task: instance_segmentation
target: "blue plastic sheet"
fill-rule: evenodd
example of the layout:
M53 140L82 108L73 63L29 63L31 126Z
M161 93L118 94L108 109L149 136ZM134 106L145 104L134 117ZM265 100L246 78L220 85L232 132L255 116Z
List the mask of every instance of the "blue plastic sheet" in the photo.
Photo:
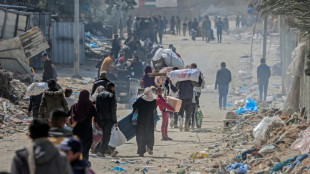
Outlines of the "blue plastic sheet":
M301 155L297 158L295 162L294 162L289 166L294 166L298 165L305 159L309 156L310 156L310 154L303 154Z
M279 163L275 165L271 171L270 170L270 174L271 174L280 170L282 170L283 167L288 164L291 163L291 162L296 160L298 156L293 156L295 157L290 158L285 161Z
M236 170L237 168L237 172L240 174L247 173L249 169L247 164L240 163L234 162L233 163L225 167L227 171Z
M113 170L118 171L124 171L125 169L121 167L117 166L113 168Z
M248 112L258 112L258 109L257 104L255 100L251 98L249 98L246 100L246 104L245 107L241 107L237 110L234 112L237 114L242 114Z
M93 48L98 48L99 46L95 44L90 44L90 47Z

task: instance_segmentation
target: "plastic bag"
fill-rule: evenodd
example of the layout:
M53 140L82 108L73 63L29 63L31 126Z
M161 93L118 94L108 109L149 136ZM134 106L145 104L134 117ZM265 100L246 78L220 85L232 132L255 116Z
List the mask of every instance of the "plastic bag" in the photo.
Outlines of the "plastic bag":
M246 104L245 107L240 107L238 110L234 111L238 114L242 114L248 112L258 112L258 109L257 104L255 100L251 98L249 98L246 100Z
M169 72L167 72L167 77L169 77L173 84L177 84L175 83L183 81L188 81L199 82L199 77L201 73L200 70L196 69L184 69L180 70L177 70Z
M196 124L197 128L201 128L203 119L203 114L200 108L198 108L195 114L196 120Z
M298 137L292 145L291 144L291 149L296 149L300 150L301 153L309 153L310 151L310 126L309 128L301 132L299 138Z
M98 126L95 124L92 126L93 140L91 147L91 151L93 151L94 152L97 145L101 142L103 134L102 129Z
M161 48L159 48L154 55L152 59L154 61L156 61L162 58L164 58L165 62L167 66L176 67L180 68L178 69L183 69L184 67L184 62L170 49L165 49L165 50Z
M132 119L132 123L133 125L137 125L138 119L138 110L137 108L133 114Z
M46 91L48 88L48 87L47 83L43 82L38 83L34 82L36 83L32 83L27 89L25 96L34 96L39 95Z
M116 147L120 146L126 143L127 140L125 136L120 130L119 128L114 128L112 132L109 144L109 146Z
M265 117L253 130L254 139L257 145L261 145L267 142L268 138L267 133L274 127L278 126L285 125L285 123L280 117L276 116L274 117Z

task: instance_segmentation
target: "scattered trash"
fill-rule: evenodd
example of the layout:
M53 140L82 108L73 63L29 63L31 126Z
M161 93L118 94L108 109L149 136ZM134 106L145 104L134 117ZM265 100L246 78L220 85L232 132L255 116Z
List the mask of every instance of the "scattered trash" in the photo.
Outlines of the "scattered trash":
M197 152L190 155L190 156L192 159L207 158L208 156L208 154L204 151L199 151L201 152Z
M242 107L235 111L237 114L242 114L248 112L258 112L258 108L255 100L251 98L249 98L246 100L246 104L245 107Z
M117 166L113 168L113 170L118 171L124 171L125 169L121 167Z

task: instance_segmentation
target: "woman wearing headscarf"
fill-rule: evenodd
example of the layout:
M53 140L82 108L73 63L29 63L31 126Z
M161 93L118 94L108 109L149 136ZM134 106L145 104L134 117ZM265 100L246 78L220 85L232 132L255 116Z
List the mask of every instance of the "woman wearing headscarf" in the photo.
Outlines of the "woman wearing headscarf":
M142 97L139 97L133 105L133 107L134 113L138 108L138 118L136 132L136 139L138 147L138 151L136 152L140 155L139 156L143 157L145 152L147 152L151 155L153 154L154 138L154 111L157 107L156 102L152 93L152 91L150 88L146 88Z
M96 117L97 116L95 107L88 97L90 97L90 93L86 90L82 90L80 93L78 102L73 105L70 110L70 113L72 121L77 123L75 127L73 129L73 134L78 136L81 140L83 149L82 150L83 159L87 161L88 163L89 155L89 150L90 150L93 138L92 135L92 117Z
M149 73L152 73L152 69L151 66L146 66L144 70L144 74L141 80L142 80L141 87L143 88L147 88L153 86L155 87L156 86L155 81L155 77L151 77L147 74Z

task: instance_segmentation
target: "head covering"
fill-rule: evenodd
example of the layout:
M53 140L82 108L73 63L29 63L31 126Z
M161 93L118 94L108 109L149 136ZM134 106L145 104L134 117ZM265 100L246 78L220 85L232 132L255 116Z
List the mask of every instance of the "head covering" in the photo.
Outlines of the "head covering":
M107 77L107 72L106 71L102 71L100 75L100 79L106 79Z
M144 91L142 98L146 101L150 101L149 102L154 100L154 95L153 97L152 89L150 88L146 88Z
M81 152L82 150L82 146L80 141L76 138L70 137L71 138L67 138L62 141L60 145L56 146L59 148L64 151L73 150L71 151L77 152Z
M125 58L124 57L120 57L119 62L124 62L125 60Z
M155 77L153 77L147 76L149 75L147 74L152 72L152 70L151 66L146 66L144 70L144 74L142 78L143 82L143 88L151 87L152 86L156 86L155 81Z
M44 57L48 55L46 51L45 50L42 54L42 57Z
M71 115L75 121L80 122L84 121L87 117L89 113L89 111L92 105L92 103L89 98L90 97L90 93L86 90L82 90L80 93L78 102L72 106L71 111Z

